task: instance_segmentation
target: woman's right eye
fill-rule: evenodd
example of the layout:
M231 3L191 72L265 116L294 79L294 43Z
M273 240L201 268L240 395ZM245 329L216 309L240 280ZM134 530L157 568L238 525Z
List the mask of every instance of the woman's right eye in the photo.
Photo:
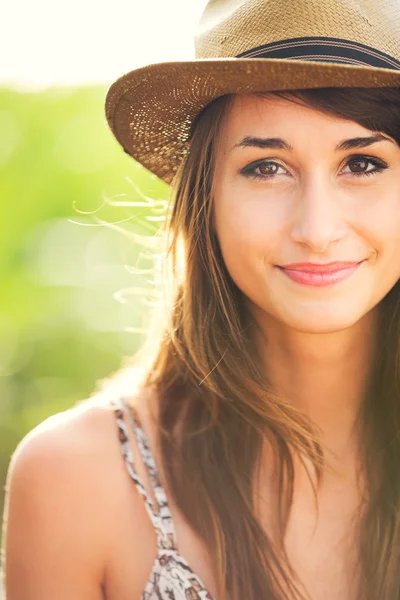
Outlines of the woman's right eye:
M284 168L274 161L270 160L264 160L260 161L254 162L248 165L244 168L240 170L240 173L247 177L255 179L270 179L278 174L278 170Z

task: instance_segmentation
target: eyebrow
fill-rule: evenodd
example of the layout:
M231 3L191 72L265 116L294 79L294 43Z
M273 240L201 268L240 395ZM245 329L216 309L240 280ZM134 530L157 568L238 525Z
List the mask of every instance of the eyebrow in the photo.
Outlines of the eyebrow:
M291 145L281 138L262 138L250 136L246 136L237 144L232 148L254 147L262 149L281 149L291 151L295 150ZM387 141L394 143L391 139L386 137L381 134L377 134L369 137L358 137L345 140L342 141L336 146L335 151L343 151L358 148L364 148L380 141Z

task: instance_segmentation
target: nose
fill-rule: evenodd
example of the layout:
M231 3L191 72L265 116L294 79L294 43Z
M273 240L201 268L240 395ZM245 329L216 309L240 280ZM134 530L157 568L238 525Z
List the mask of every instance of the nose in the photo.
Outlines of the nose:
M321 177L314 177L312 181L305 183L296 201L296 208L293 214L291 237L297 243L307 246L312 252L319 253L323 252L333 243L342 238L345 232L345 221L339 201L337 190Z

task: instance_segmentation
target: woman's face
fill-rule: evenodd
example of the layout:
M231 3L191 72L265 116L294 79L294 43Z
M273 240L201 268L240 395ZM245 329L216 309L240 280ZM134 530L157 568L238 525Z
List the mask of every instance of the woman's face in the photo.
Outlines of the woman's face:
M236 284L247 297L252 309L274 318L297 331L324 332L336 331L351 326L378 304L400 278L400 148L390 137L362 147L357 138L368 138L376 134L352 121L343 120L277 97L260 98L249 95L236 96L228 115L217 150L214 195L213 222L227 268ZM331 273L314 272L324 265L336 262L350 262L356 265L330 265ZM296 265L292 263L313 263L317 265Z

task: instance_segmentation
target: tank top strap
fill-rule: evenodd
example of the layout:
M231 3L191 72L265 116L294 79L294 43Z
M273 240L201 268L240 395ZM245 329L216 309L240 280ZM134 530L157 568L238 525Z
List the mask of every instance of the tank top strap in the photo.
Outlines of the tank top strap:
M146 508L157 534L159 547L166 549L177 549L176 542L176 536L166 493L161 483L153 456L150 449L146 436L137 414L133 407L129 405L123 396L111 399L111 405L114 410L119 431L119 438L121 445L121 449L127 469L145 503ZM144 464L149 474L149 480L158 506L158 510L139 477L134 464L134 457L128 435L128 424L134 436Z

